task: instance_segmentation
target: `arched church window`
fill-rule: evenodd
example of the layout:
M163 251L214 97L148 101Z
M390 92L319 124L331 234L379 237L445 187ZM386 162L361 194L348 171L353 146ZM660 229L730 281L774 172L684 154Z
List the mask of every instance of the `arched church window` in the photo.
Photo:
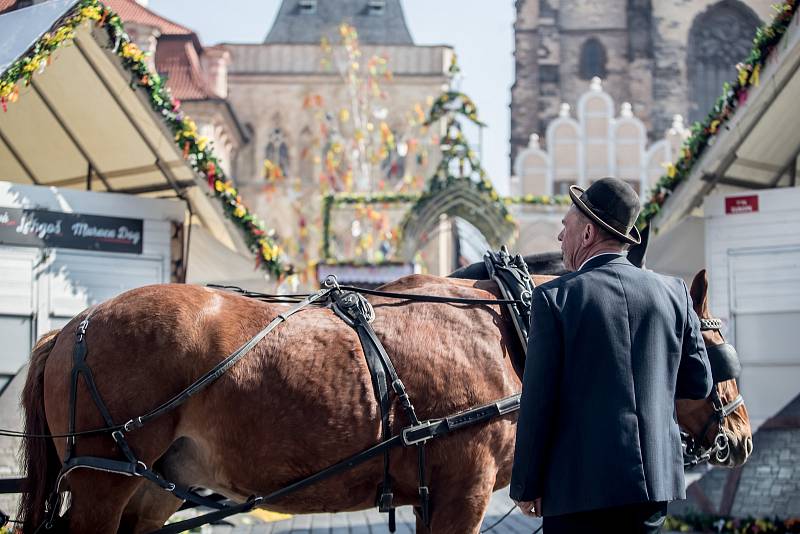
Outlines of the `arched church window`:
M606 65L607 57L605 48L599 40L595 38L590 38L582 45L580 57L579 74L582 79L589 80L596 76L602 79L606 77Z
M284 134L280 128L275 128L270 132L265 152L265 158L269 160L280 168L283 176L287 176L290 162L288 145L285 141Z
M690 106L689 117L691 122L701 120L707 115L722 92L723 84L735 78L736 74L735 64L746 57L751 49L754 33L760 22L756 14L748 7L737 0L722 0L697 16L693 22L690 32L688 46L687 64Z

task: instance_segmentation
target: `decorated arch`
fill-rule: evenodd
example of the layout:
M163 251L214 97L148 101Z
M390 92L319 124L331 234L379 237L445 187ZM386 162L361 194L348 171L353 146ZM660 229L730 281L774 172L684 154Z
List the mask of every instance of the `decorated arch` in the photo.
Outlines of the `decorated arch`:
M517 227L506 208L499 199L493 200L488 194L466 179L453 179L450 184L435 192L422 196L411 208L401 227L400 236L401 241L398 252L403 261L412 261L416 253L423 245L423 236L431 234L443 215L450 217L459 217L467 221L480 231L492 248L498 248L504 244L509 244L515 239Z
M482 127L475 105L467 95L455 90L446 90L434 101L425 120L425 126L443 132L439 141L440 160L421 191L358 193L339 193L327 195L323 202L323 225L322 262L327 265L366 267L400 264L424 265L424 251L429 243L442 237L440 224L444 215L452 224L445 226L472 245L477 233L481 233L481 241L495 249L503 245L513 245L519 228L512 215L511 208L515 205L562 206L569 198L557 196L525 194L521 196L501 197L494 188L462 129L462 121ZM458 72L455 65L450 73Z

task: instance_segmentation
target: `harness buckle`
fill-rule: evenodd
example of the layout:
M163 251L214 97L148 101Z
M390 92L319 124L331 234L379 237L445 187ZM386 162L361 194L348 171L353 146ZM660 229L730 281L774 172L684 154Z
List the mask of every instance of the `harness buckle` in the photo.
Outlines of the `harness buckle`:
M121 430L117 430L112 432L111 436L113 440L117 443L120 443L123 439L124 441L124 435L122 431Z
M432 421L426 421L416 425L403 429L401 434L404 445L407 446L417 445L428 441L433 438L433 433L431 430L434 424Z
M137 428L141 428L144 424L141 417L137 417L136 419L132 419L126 422L123 426L124 431L129 433L133 430Z
M149 470L148 469L147 465L143 462L139 460L137 460L135 465L134 468L134 476L139 476L139 477L143 476L144 471L145 472Z
M340 289L336 275L330 274L324 279L323 285L325 288L332 289L340 290Z
M379 512L383 513L390 512L393 508L392 504L393 500L393 493L389 492L385 492L380 495L379 500L378 506Z

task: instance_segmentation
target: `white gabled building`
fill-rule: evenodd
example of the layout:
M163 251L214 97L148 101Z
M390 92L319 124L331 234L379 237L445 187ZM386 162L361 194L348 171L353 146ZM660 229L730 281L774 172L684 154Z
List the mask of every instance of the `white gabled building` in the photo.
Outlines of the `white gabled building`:
M725 336L734 343L741 357L743 370L739 383L755 428L777 412L800 392L800 351L796 339L800 316L800 190L797 186L798 158L800 151L800 106L800 28L796 14L787 31L764 65L758 85L750 87L747 99L719 132L693 167L690 174L666 200L660 212L651 222L651 238L647 267L687 277L703 267L708 268L711 311L725 322Z

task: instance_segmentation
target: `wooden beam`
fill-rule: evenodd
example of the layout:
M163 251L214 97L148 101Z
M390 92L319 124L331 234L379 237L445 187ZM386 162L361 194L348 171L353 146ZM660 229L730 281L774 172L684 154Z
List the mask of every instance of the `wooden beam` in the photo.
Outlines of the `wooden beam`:
M124 189L118 189L114 192L136 195L140 194L173 190L176 195L180 196L180 190L175 189L173 184L168 182L161 182L163 183ZM177 186L181 188L187 188L197 185L194 181L185 180L176 182Z
M4 135L0 130L0 140L4 143L15 159L25 172L30 180L36 185L41 185L40 181L36 178L32 171L27 165L15 149L10 142Z

